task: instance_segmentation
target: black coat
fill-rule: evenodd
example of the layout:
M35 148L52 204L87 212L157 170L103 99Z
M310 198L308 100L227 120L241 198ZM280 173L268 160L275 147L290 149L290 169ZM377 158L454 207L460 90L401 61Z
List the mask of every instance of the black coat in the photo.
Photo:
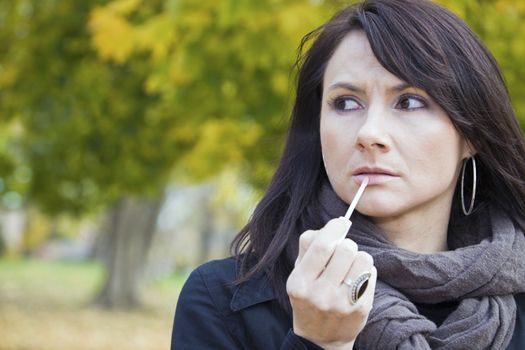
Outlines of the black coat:
M231 282L235 279L236 268L234 258L229 258L204 264L192 272L184 286L179 297L174 320L171 349L217 349L251 349L283 349L320 349L319 347L292 333L292 317L281 309L265 274L261 274L240 286L232 286ZM518 294L516 298L518 310L514 336L507 350L525 350L525 294Z

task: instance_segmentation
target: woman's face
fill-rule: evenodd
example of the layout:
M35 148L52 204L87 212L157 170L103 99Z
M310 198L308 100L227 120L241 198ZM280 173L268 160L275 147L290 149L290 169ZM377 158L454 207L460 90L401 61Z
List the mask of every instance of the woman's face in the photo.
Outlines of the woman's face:
M357 208L359 212L379 220L402 217L407 214L424 214L426 209L449 210L462 159L469 156L468 147L453 125L445 111L431 99L425 91L410 86L383 68L374 56L364 32L352 31L342 42L328 63L324 77L320 129L322 149L326 170L331 184L338 196L349 204L365 176L369 178L369 184Z

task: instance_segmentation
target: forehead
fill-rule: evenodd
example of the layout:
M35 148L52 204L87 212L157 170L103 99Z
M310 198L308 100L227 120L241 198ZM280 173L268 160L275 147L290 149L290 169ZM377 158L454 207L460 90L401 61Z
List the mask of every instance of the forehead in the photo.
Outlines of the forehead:
M388 85L397 85L403 82L403 81L385 69L379 62L374 55L365 33L361 30L355 30L348 33L341 42L328 62L325 72L323 85L326 87L341 82L351 82L362 85L374 84L378 82Z

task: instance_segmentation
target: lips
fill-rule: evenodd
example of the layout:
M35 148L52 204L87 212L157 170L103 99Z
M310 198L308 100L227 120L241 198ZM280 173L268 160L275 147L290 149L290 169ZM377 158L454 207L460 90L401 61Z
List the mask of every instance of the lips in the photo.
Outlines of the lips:
M373 167L363 166L365 167L360 167L353 171L352 175L355 181L359 184L364 181L367 176L369 180L369 185L374 185L379 184L399 178L399 175L393 171L385 168L377 167Z
M357 169L351 174L356 175L363 175L367 174L374 175L383 175L396 176L398 175L394 172L390 170L378 167L361 167Z

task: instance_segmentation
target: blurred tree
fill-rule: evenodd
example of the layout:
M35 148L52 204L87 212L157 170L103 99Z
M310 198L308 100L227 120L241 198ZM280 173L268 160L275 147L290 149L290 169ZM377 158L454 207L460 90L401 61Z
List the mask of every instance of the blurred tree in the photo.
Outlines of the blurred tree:
M439 0L437 1L453 11L465 20L480 37L493 53L501 67L507 83L516 113L523 130L525 126L525 66L522 62L525 62L525 2L514 0Z
M288 114L290 83L290 64L294 58L294 50L302 35L326 19L336 9L351 2L338 0L327 1L277 0L258 2L231 0L216 1L162 0L147 2L140 0L113 0L110 5L93 10L90 23L93 33L93 43L102 58L115 62L128 62L134 54L143 53L149 56L151 70L146 80L146 89L159 95L159 108L173 112L174 120L179 127L177 137L192 142L187 152L181 156L178 169L195 178L201 178L213 173L224 164L236 163L245 166L253 184L262 189L271 176L284 139L286 124L282 117ZM525 122L525 99L520 98L525 92L524 66L520 64L525 57L525 42L521 39L525 33L524 4L509 0L469 0L453 1L440 1L466 19L490 46L503 67L519 119ZM124 35L126 39L115 45Z
M6 193L16 186L41 208L51 214L67 212L79 215L108 206L113 208L108 217L107 232L109 277L99 300L108 306L127 306L136 303L141 265L153 233L152 227L164 185L173 175L197 181L231 167L242 169L256 187L263 188L272 174L286 131L286 116L289 112L291 68L301 36L324 21L345 1L281 0L256 1L226 0L96 0L74 1L37 0L0 0L0 114L4 120L14 120L17 139L0 143L0 171L15 173L20 181L6 184ZM522 63L525 53L523 41L524 5L506 0L466 0L442 2L466 18L488 43L502 63L520 120L525 120L523 100L518 98L525 92Z
M155 224L162 201L154 199L134 198L128 196L119 200L114 208L109 213L105 227L100 238L104 247L102 259L107 265L107 274L106 281L96 300L99 304L112 308L128 308L140 305L139 297L143 271L148 252L155 232Z
M95 0L77 2L16 0L0 2L0 36L6 39L0 54L2 115L16 119L21 126L16 145L31 175L26 198L51 215L67 212L80 215L108 205L112 207L107 223L107 250L108 278L98 300L106 306L124 307L136 304L141 265L149 245L162 190L174 165L186 179L200 180L230 166L246 166L248 158L255 165L248 170L259 185L266 182L280 147L285 127L281 120L287 108L289 72L299 37L323 19L320 6L302 1L275 1L266 3L169 1Z
M132 61L136 55L147 55L151 69L145 81L146 92L159 96L156 113L168 113L172 118L175 137L182 143L189 146L181 156L178 165L179 173L189 174L192 179L201 179L213 174L225 166L238 165L244 168L255 185L265 186L272 173L284 139L291 87L290 78L297 45L304 34L327 19L333 5L329 6L320 1L289 0L255 1L225 0L221 1L161 0L152 1L132 0L114 0L109 5L94 9L90 21L93 37L93 44L102 59L119 64Z
M147 61L139 58L121 65L101 61L91 46L87 26L89 10L103 1L68 2L20 0L0 3L2 16L2 35L7 38L0 61L4 72L8 72L0 81L1 86L2 114L18 120L21 126L16 144L22 160L31 171L31 181L26 191L27 198L51 215L65 212L80 215L110 204L119 215L128 207L120 205L131 201L130 197L142 205L141 215L124 216L128 233L119 228L109 233L120 238L111 240L114 254L108 257L109 272L106 285L99 299L105 306L125 306L135 305L138 291L136 287L150 235L154 232L154 214L149 209L158 207L162 186L167 180L173 159L180 149L168 134L171 123L167 114L158 118L152 117L150 111L158 96L144 92L143 86L148 68ZM133 260L126 260L126 265L114 262L128 251L133 253ZM131 276L115 287L113 282L121 275ZM140 198L154 198L153 206L146 200Z
M288 82L297 43L306 30L323 21L321 6L302 1L245 2L231 1L161 1L115 0L106 5L93 9L89 23L92 34L92 42L102 60L118 66L128 64L138 59L145 60L150 67L143 86L145 93L158 97L149 111L154 119L163 120L167 117L172 124L164 130L175 140L178 153L171 153L178 173L196 182L219 172L226 167L242 168L250 175L253 183L262 187L268 180L281 147L286 125L281 121L286 113L289 90ZM206 254L211 227L209 223L204 225L202 255ZM202 220L210 221L211 217L204 214Z

